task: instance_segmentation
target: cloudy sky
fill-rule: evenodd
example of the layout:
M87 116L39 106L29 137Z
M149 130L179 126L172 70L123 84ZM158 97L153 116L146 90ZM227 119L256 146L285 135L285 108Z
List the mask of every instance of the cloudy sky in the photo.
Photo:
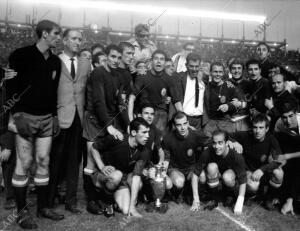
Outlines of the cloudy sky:
M67 26L82 26L84 22L84 10L86 15L85 20L86 25L91 24L97 24L98 28L108 25L116 30L127 31L131 29L132 24L141 23L147 23L149 19L158 17L161 13L147 13L129 12L130 4L146 6L154 6L161 7L162 12L171 8L176 7L181 9L208 10L233 13L260 15L266 16L271 25L267 27L267 40L274 41L283 41L286 37L290 49L296 49L300 48L300 0L245 0L187 0L183 1L177 0L143 0L137 1L129 0L109 1L111 2L124 4L128 5L128 11L111 10L97 9L90 7L88 2L97 0L81 1L86 2L79 7L72 5L73 0L60 0L68 5L63 6L41 3L37 0L0 0L0 19L5 19L7 9L9 20L23 22L25 21L26 15L35 16L38 20L47 18L56 21L61 20L61 24ZM179 28L180 34L185 35L196 36L200 34L200 29L203 36L220 37L222 24L220 19L211 19L186 16L175 16L165 13L158 19L157 24L152 30L160 30L165 34L176 34L178 30L177 22L179 21ZM239 21L225 20L223 22L224 38L241 39L243 34L243 23ZM256 35L254 31L258 28L259 22L245 22L244 25L246 39L262 39L262 34Z

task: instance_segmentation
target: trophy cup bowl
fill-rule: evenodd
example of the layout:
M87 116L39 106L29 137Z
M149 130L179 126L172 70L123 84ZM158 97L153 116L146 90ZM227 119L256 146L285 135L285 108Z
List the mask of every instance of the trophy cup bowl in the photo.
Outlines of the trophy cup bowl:
M155 202L155 206L156 208L160 208L162 205L161 200L164 196L166 189L166 177L165 170L164 166L160 165L156 165L154 166L155 170L155 178L153 179L151 179L151 185L153 190L153 194Z

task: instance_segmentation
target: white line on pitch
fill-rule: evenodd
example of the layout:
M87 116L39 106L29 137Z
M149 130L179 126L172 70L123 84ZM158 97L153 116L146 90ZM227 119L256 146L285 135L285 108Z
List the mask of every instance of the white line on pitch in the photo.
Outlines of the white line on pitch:
M248 227L240 221L237 220L231 216L226 212L218 207L215 209L217 210L226 217L232 221L237 224L242 228L247 231L255 231L255 230L249 227Z

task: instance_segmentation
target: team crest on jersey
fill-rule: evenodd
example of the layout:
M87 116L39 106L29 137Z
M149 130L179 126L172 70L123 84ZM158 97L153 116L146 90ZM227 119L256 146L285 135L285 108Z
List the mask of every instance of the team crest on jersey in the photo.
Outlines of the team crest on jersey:
M161 94L163 97L166 96L166 89L164 87L161 91Z
M266 161L267 157L267 155L262 155L260 159L262 163Z
M220 98L220 102L223 104L226 103L226 96L221 96Z
M187 156L191 157L193 154L193 150L192 149L188 149L187 152Z

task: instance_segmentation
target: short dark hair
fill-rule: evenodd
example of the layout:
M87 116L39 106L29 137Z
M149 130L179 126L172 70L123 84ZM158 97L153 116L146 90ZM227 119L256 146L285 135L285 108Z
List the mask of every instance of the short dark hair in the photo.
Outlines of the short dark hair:
M270 52L270 48L268 44L264 42L260 42L257 44L257 48L261 45L263 45L267 47L268 52Z
M230 61L229 66L229 70L231 70L232 66L235 65L241 65L244 70L244 62L239 58L234 58Z
M112 49L113 50L114 50L122 54L122 50L121 49L118 45L114 44L111 44L107 46L105 50L105 52L108 56Z
M151 58L153 59L155 55L160 54L164 55L165 59L167 58L167 53L166 55L165 51L161 50L155 50L152 55Z
M246 64L246 68L249 69L249 65L253 65L254 64L258 65L258 66L261 70L261 64L259 60L257 59L251 59L247 61Z
M153 108L154 112L155 110L155 106L153 104L149 103L144 103L138 108L140 109L139 112L142 113L145 108Z
M148 62L144 59L141 59L137 61L135 65L136 68L138 65L142 63L146 64Z
M252 118L252 125L258 123L265 122L266 128L268 128L270 124L270 122L267 116L265 115L267 114L261 113L260 113L256 115Z
M295 101L292 101L288 102L283 103L283 105L282 106L278 108L280 115L284 115L282 114L292 111L295 113L297 112L298 106L297 102Z
M147 121L140 117L138 117L136 118L130 122L129 128L130 130L130 134L133 130L134 131L138 132L140 128L141 125L146 126L144 127L149 128L149 123L148 125Z
M269 70L275 68L280 68L280 65L277 63L272 62L271 64L270 62Z
M80 54L85 51L87 51L91 53L90 49L86 48L82 48L79 53Z
M175 120L184 118L184 117L188 118L186 113L182 111L178 111L173 115L172 120L172 121L175 126Z
M224 137L224 141L226 142L229 138L229 136L227 132L223 130L218 129L214 131L213 130L212 137L214 137L218 135L223 135Z
M173 60L171 58L167 57L166 59L165 57L165 62L173 62Z
M94 49L97 48L101 48L103 52L104 50L105 52L105 47L101 44L99 43L94 44L91 48L91 52L93 52Z
M199 54L195 53L191 52L193 53L188 54L186 58L186 64L187 64L191 61L199 61L201 64L201 58Z
M65 38L68 36L71 31L77 31L81 33L82 35L82 32L76 29L69 28L65 30L64 29L62 37Z
M188 45L189 46L195 46L195 44L191 42L188 42L183 45L183 49L186 49Z
M123 54L123 52L126 47L130 48L134 50L136 48L129 42L120 42L118 46L119 46L122 52Z
M36 32L36 34L39 40L42 36L42 32L45 31L48 33L49 33L55 28L59 29L59 32L61 32L61 27L59 25L52 21L48 20L43 20L39 22L38 23L35 30Z
M95 68L95 63L99 63L99 56L103 55L106 56L107 56L104 52L100 51L100 52L95 53L97 54L92 55L92 64Z
M225 68L223 64L223 63L216 61L212 63L210 67L210 72L211 72L214 66L221 66L225 72Z

